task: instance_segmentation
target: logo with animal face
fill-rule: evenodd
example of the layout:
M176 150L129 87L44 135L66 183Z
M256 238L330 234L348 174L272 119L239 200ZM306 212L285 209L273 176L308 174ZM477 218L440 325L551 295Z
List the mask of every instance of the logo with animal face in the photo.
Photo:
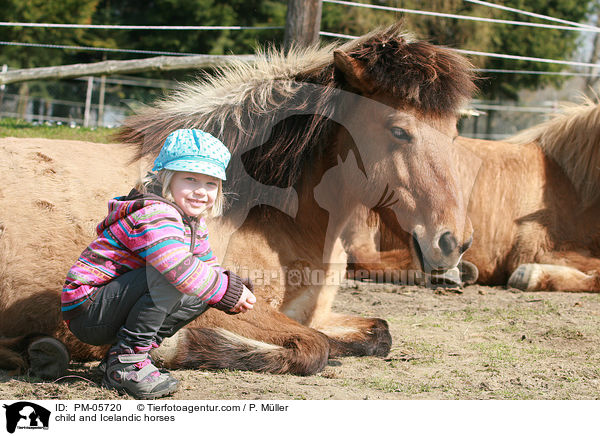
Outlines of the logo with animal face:
M17 428L22 429L48 429L50 417L50 411L34 403L24 401L11 404L12 405L4 405L6 418L6 428L9 433L14 433Z

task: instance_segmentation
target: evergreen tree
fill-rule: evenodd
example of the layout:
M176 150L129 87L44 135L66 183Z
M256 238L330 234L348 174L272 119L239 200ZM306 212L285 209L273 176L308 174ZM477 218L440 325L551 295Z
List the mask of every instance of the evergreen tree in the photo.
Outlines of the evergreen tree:
M268 26L283 26L285 21L286 1L259 0L101 0L94 21L110 24L146 25L157 26L238 26L257 27ZM258 45L263 45L271 41L282 41L284 30L270 29L268 30L186 30L158 31L122 30L113 32L109 35L120 48L161 51L180 53L211 54L244 54L253 53ZM104 31L96 30L95 38L100 37ZM121 57L131 58L131 53ZM117 56L111 54L112 59Z
M379 26L389 25L402 20L408 32L420 39L452 47L482 50L488 48L491 42L491 32L488 25L481 22L460 20L408 13L358 7L349 7L336 4L324 3L323 8L322 26L324 30L351 35L361 35ZM485 17L489 17L491 13L490 9L468 3L463 0L430 0L426 2L419 0L358 0L359 3L393 7L418 11L426 11Z
M64 23L81 24L90 22L99 0L0 0L0 21L11 22L56 23ZM85 33L85 29L71 29L15 27L0 27L0 41L41 44L80 45ZM65 50L44 48L16 46L3 46L0 52L0 63L5 64L12 68L28 68L64 64L64 59L72 55Z
M580 33L575 31L537 28L518 26L495 24L495 30L492 36L492 50L496 53L560 60L570 60L575 52ZM518 91L522 89L535 89L548 84L559 86L566 80L564 76L547 75L513 74L504 74L481 84L482 90L490 98L506 97L514 99L518 99ZM574 22L584 22L586 15L591 4L590 0L507 0L504 5ZM558 72L572 67L557 64L488 57L480 64L485 68L496 69L525 70ZM495 15L508 20L541 22L547 24L551 22L525 17L516 13L500 11Z
M325 3L323 7L323 29L357 36L379 26L403 19L407 28L418 37L441 45L485 52L561 60L570 58L576 49L579 33L574 31L545 29L420 15L337 5ZM518 21L549 22L515 13L473 4L460 0L432 0L425 2L418 0L354 0L359 2L403 8ZM524 88L535 89L548 84L560 85L565 80L563 76L502 74L483 80L479 84L483 95L487 98L517 98L518 91ZM577 22L583 22L593 0L507 0L501 3L506 6ZM472 57L473 63L480 68L495 69L553 71L561 71L567 67L561 65L488 57Z
M84 24L90 22L99 0L0 0L0 21L11 22L40 23L61 23ZM65 64L73 62L74 51L54 48L3 45L0 51L0 64L6 64L10 68L30 68ZM0 28L0 41L40 44L47 44L77 46L81 44L86 33L84 29L62 28L37 28L9 26ZM67 89L67 95L72 95L82 88L71 82L57 82L37 81L35 82L25 82L11 86L6 90L19 93L20 99L16 110L21 117L25 116L30 96L46 98L52 95L64 95ZM69 116L68 108L61 108L64 112L56 115ZM42 100L38 100L35 105L43 105Z

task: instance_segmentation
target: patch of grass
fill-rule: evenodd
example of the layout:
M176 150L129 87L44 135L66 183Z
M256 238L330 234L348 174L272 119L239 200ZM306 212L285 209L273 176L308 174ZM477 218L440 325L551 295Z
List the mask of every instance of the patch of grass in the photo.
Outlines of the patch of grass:
M41 138L54 139L76 140L93 142L98 143L110 143L115 141L111 138L117 131L117 129L103 128L85 128L77 126L73 128L67 125L58 125L54 124L50 125L43 124L39 125L35 125L19 119L5 118L0 120L0 137L7 137L30 138L37 137Z
M518 360L514 353L515 351L513 347L503 343L493 342L489 343L477 343L470 345L480 353L484 363L485 368L496 369L507 364L513 364Z
M533 392L526 390L512 389L501 389L491 393L491 397L493 398L507 400L530 400L539 399L539 393Z
M408 395L415 395L434 392L440 393L444 392L445 393L450 391L451 389L449 386L444 384L440 385L434 382L427 380L411 380L401 383L396 383L396 386L394 390L388 392L393 392L402 393ZM438 397L443 399L443 396Z
M548 347L544 347L537 345L530 345L523 348L522 351L525 355L528 355L534 358L544 357L551 358L567 358L578 354L574 352L567 352L564 350L557 350L553 348Z
M560 315L560 311L559 304L555 301L542 297L534 293L522 293L517 299L518 302L508 307L511 312L511 315L522 315L532 319L536 319L543 315L549 315L551 316Z
M386 392L397 392L399 388L399 384L397 381L385 378L376 377L378 378L371 379L368 384L371 388L379 390Z
M465 307L464 309L456 310L446 311L441 314L445 319L455 321L465 322L469 323L474 322L480 322L484 324L489 322L498 318L498 309L493 310L487 307Z
M564 326L559 326L557 327L550 327L542 336L548 339L557 338L562 338L572 340L582 340L585 338L584 335L579 328L576 328Z
M587 294L585 295L581 295L580 299L585 302L598 303L600 302L600 294Z
M445 351L440 345L421 341L414 341L412 342L405 342L400 345L404 352L410 355L417 357L409 362L413 365L433 364L439 362L443 359Z

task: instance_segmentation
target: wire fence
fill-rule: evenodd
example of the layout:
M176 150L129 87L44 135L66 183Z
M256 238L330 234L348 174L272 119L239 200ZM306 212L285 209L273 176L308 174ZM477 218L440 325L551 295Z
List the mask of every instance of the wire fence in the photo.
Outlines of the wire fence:
M486 6L492 8L499 9L515 13L522 15L529 16L540 19L545 20L567 24L571 26L578 27L593 29L596 31L600 30L597 26L593 26L588 24L580 23L575 22L548 16L527 11L521 9L513 8L481 0L464 0L464 1L475 4Z
M596 67L600 67L600 64L589 63L585 62L570 61L550 59L515 55L497 53L493 53L461 49L452 49L458 52L464 54L476 56L480 56L493 57L507 59L528 61L552 64L567 65L581 67L588 67L592 68ZM343 39L358 39L359 36L350 35L323 31L319 31L320 35L333 37Z
M324 3L329 3L355 7L388 11L445 18L493 23L500 24L507 24L519 26L533 27L560 30L568 30L580 32L587 32L600 33L600 28L592 26L555 25L539 23L497 19L484 17L478 17L465 15L453 14L430 11L418 10L403 8L354 2L341 0L323 0ZM546 17L541 15L538 17Z
M6 41L0 41L0 45L9 46L32 47L40 48L57 49L84 51L114 52L119 53L131 53L149 55L185 56L190 56L197 55L197 53L177 52L158 51L148 50L122 49L85 46L75 46L51 44L29 43Z
M60 125L64 124L74 127L84 125L85 119L85 103L80 101L72 100L47 99L39 97L30 97L26 99L26 109L25 114L18 109L24 100L21 95L10 93L5 93L4 98L1 115L3 117L24 119L34 125L41 124L55 124ZM108 105L104 105L104 109L105 113L101 120L98 119L100 105L96 104L91 104L91 110L90 121L93 127L106 127L111 128L119 126L128 113L128 108L119 106Z
M260 27L246 26L159 26L137 25L108 25L86 24L43 23L9 22L0 22L0 27L24 27L47 28L91 29L118 30L207 30L266 30L283 29L283 26L264 26Z
M116 77L91 78L87 77L73 80L62 80L61 83L67 83L69 99L53 98L49 96L30 95L18 85L0 85L0 118L5 117L21 118L33 123L58 124L111 127L118 126L140 99L148 100L161 95L176 87L177 83L171 80L160 80L137 77ZM243 30L258 31L281 30L285 26L163 26L47 23L12 22L0 22L0 27L41 28L52 29L95 29L113 31L237 31ZM67 50L80 52L89 51L108 53L122 53L149 56L196 56L200 53L181 52L105 47L68 45L13 41L0 41L0 46L28 47L57 50ZM46 80L43 87L52 88L54 81ZM43 94L66 93L55 89L51 92L42 92ZM140 92L140 88L153 90L148 92ZM4 65L1 73L5 73L9 70ZM113 102L108 104L104 100Z
M155 96L165 93L177 86L174 81L128 77L109 77L92 79L84 78L69 81L74 90L71 94L82 100L29 96L14 85L0 86L0 117L19 117L35 123L65 123L73 125L118 126L123 118L131 111L131 103L139 99L141 88L148 90L147 94ZM528 103L523 104L474 101L472 113L477 115L461 121L461 132L474 136L495 139L508 136L523 128L541 121L557 110L558 95L542 97L545 104ZM499 19L403 8L341 0L323 0L323 3L337 4L341 7L353 7L408 14L415 14L449 19L479 21L497 25L525 26L542 29L557 29L592 34L600 33L600 28L587 24L573 22L481 0L463 0L471 3L549 22L554 24ZM193 31L248 30L257 31L283 29L283 26L158 26L46 23L0 22L0 27L89 29L137 31ZM598 64L571 60L549 59L461 49L456 48L458 52L471 56L482 56L534 62L542 64L555 64L590 69L590 72L574 71L531 71L519 69L477 69L481 74L517 74L567 76L574 80L597 77ZM197 53L82 46L12 41L0 41L0 46L12 46L81 51L90 51L126 53L146 55L189 56ZM323 29L318 33L325 38L352 39L358 36L332 32ZM489 122L489 114L494 114L495 124ZM85 101L85 95L92 96L91 100Z
M91 93L93 99L86 106L86 96L89 85L89 78L83 78L60 81L62 90L53 89L52 82L43 82L49 88L46 96L32 96L21 93L19 85L8 85L0 91L0 119L6 117L23 119L34 124L66 124L71 126L102 127L114 128L119 126L125 118L139 102L140 94L146 94L146 100L160 96L172 89L177 88L177 82L168 80L162 80L133 77L109 77L102 79L96 79L92 82ZM69 95L70 98L57 98L51 96L56 94ZM102 86L106 87L101 99L100 94ZM148 89L152 92L141 92L140 89Z

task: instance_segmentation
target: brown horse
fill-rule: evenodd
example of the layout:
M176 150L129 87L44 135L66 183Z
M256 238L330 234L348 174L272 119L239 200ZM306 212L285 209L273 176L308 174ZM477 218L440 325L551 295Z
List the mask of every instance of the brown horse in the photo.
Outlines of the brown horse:
M474 89L471 64L451 50L406 38L396 26L370 34L340 47L294 51L285 56L274 51L259 56L253 64L237 64L182 88L172 96L126 121L119 140L134 146L136 159L149 160L156 155L169 132L179 128L200 128L217 136L233 151L225 189L235 194L224 217L209 223L211 244L223 265L253 278L258 302L250 313L232 316L210 309L159 348L154 356L170 368L227 368L281 373L310 374L322 369L329 357L347 355L386 355L392 343L386 321L331 313L331 306L347 260L338 238L347 218L356 207L390 206L396 220L415 237L423 263L436 270L454 268L471 240L471 229L451 156L458 112ZM116 190L109 182L130 171L109 146L69 151L68 162L62 162L51 153L23 145L18 145L2 144L8 154L28 156L40 162L34 169L10 164L1 177L35 181L33 196L25 193L22 205L14 195L27 189L15 182L1 197L4 230L0 282L0 335L9 338L36 333L46 333L64 341L73 357L80 360L101 358L107 347L92 347L75 340L59 319L59 293L65 273L91 238L90 227L104 216L92 203L102 204L101 197ZM30 354L43 361L44 348L28 341ZM95 168L93 162L111 162L112 168ZM14 338L5 340L7 348L16 349Z
M565 106L564 111L550 120L527 130L505 142L460 138L457 161L465 192L470 199L468 213L474 228L475 243L463 258L475 264L479 271L478 283L488 285L506 285L524 290L600 292L600 107L588 101L580 105ZM376 278L378 270L380 276L398 274L398 270L414 269L418 262L411 253L411 239L409 234L386 228L382 223L380 246L376 246L374 237L377 227L377 218L369 227L364 209L356 213L344 237L352 267Z

